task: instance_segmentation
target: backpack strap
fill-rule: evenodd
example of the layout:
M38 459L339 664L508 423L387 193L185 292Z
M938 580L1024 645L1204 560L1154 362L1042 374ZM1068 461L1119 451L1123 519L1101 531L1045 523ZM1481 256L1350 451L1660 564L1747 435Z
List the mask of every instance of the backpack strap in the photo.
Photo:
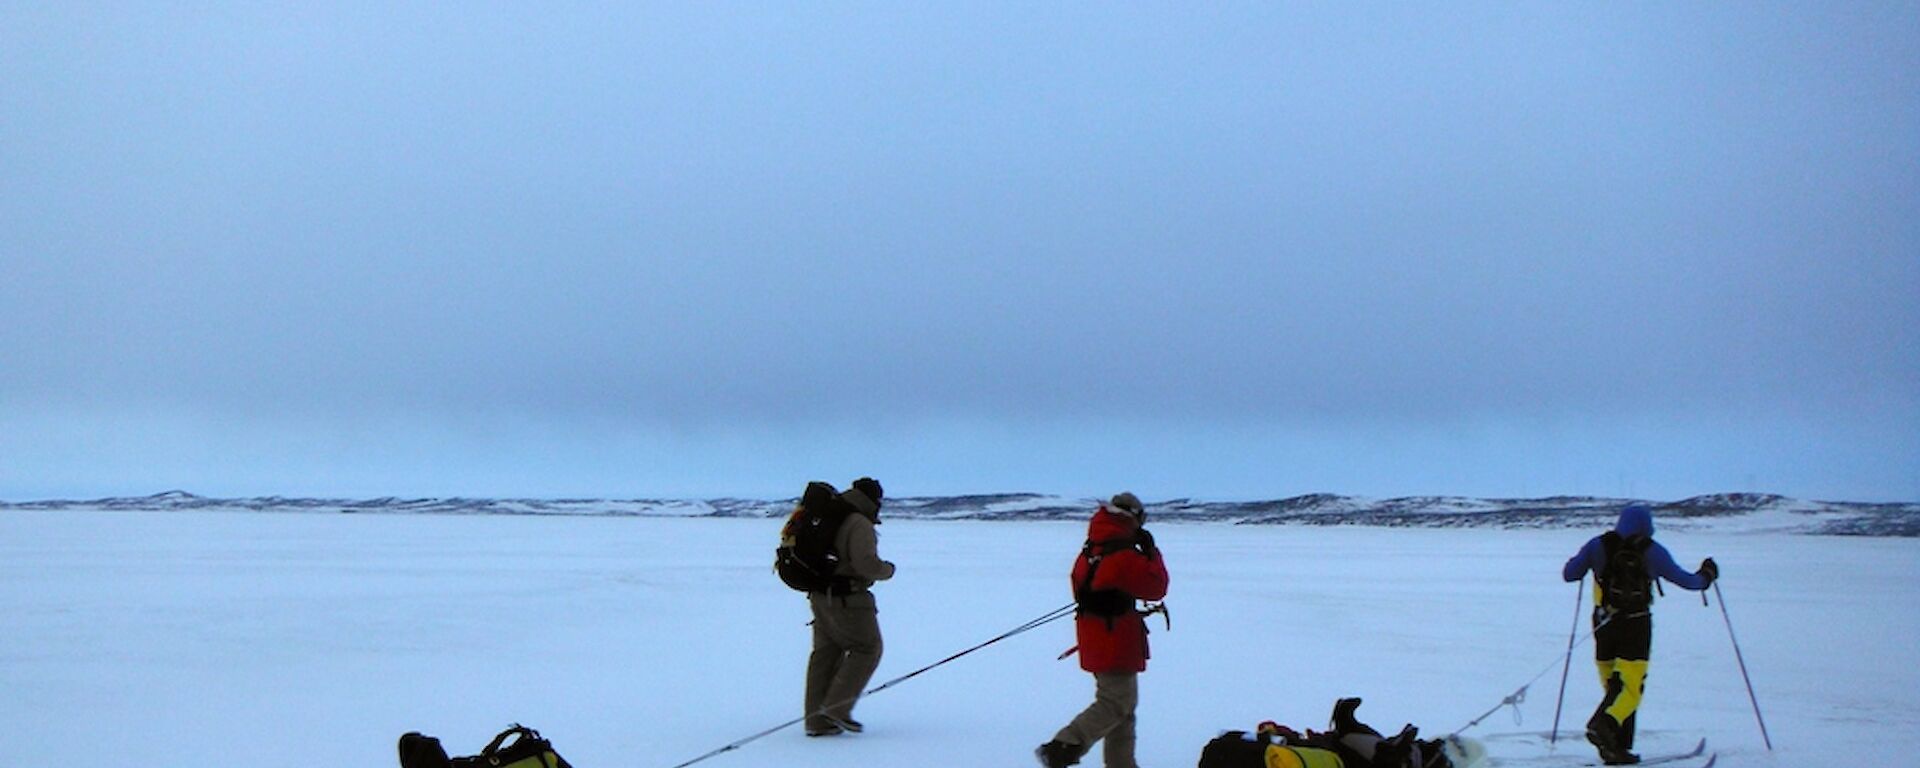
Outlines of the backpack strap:
M833 597L845 597L860 591L855 589L853 577L836 572L844 557L838 547L839 536L849 517L858 514L848 502L836 495L828 499L821 513L823 524L828 528L827 550L832 560L835 571L828 574L830 582L826 594Z
M1129 547L1128 543L1112 541L1100 542L1089 541L1084 544L1081 555L1089 565L1075 591L1076 615L1093 615L1103 618L1111 631L1115 617L1134 613L1134 597L1123 590L1115 589L1094 590L1092 586L1100 565L1107 555Z
M1665 597L1661 576L1652 570L1652 565L1647 558L1647 554L1654 544L1654 540L1651 536L1643 535L1635 535L1626 539L1626 543L1640 554L1643 564L1649 569L1647 576L1656 594L1661 597Z
M496 736L482 751L481 756L490 757L498 753L508 738L516 735L523 739L539 740L539 734L532 729L523 726L517 723L513 723L505 730Z
M1605 608L1604 599L1613 576L1612 571L1613 561L1616 554L1624 544L1624 539L1617 531L1609 530L1600 536L1601 550L1601 559L1599 567L1594 569L1596 609Z

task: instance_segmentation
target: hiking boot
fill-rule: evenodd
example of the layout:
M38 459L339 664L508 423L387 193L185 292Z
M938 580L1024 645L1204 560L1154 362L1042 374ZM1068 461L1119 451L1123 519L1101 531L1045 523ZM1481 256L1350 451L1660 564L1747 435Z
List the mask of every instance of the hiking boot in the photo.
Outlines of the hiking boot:
M1065 768L1077 764L1079 760L1080 748L1076 745L1069 744L1055 740L1051 740L1035 749L1035 755L1040 765L1046 768Z
M830 715L825 717L832 725L837 727L846 732L853 733L862 733L864 729L863 724L849 717L845 718L834 717Z
M1597 714L1587 723L1586 738L1595 748L1603 763L1609 765L1625 765L1636 764L1641 761L1638 756L1619 745L1620 727L1609 717L1603 714Z
M1617 739L1618 726L1611 718L1602 713L1596 713L1586 724L1585 736L1590 743L1597 748L1613 750Z
M828 723L830 724L815 726L808 726L805 732L807 737L821 737L836 736L845 732L843 728L836 724Z

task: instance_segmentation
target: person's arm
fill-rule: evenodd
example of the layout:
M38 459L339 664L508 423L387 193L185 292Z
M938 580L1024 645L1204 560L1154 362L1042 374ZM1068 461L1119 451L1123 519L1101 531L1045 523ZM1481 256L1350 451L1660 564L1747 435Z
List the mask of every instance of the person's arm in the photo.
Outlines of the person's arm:
M1677 564L1670 552L1657 541L1648 546L1647 561L1657 576L1685 589L1696 591L1704 590L1710 585L1711 581L1704 572L1697 573L1687 571Z
M1140 600L1151 601L1163 599L1168 591L1169 577L1163 558L1156 548L1154 556L1150 558L1133 550L1123 550L1108 557L1119 567L1112 587L1120 589Z
M1598 536L1589 540L1574 557L1567 561L1563 568L1563 581L1570 582L1581 580L1589 571L1593 570L1593 564L1601 547L1601 540Z
M883 581L891 578L895 572L894 564L880 558L877 552L877 536L872 522L863 516L855 514L849 516L843 524L847 531L846 547L842 553L844 564L857 576L873 581Z

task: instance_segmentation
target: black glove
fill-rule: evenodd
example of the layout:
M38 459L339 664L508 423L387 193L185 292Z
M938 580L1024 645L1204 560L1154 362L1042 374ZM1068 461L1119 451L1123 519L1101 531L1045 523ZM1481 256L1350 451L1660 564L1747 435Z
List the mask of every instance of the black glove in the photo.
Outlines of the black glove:
M1149 559L1157 559L1159 555L1153 536L1147 529L1141 528L1136 531L1136 545L1139 551Z
M1719 573L1719 568L1713 559L1710 556L1703 561L1697 573L1705 579L1707 583L1706 586L1710 586L1718 579Z

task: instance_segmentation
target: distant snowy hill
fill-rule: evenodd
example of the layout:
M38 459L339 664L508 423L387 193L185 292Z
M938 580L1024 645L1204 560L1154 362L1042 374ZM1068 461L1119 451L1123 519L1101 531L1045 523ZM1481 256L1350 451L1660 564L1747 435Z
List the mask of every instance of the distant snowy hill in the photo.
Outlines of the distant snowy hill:
M1654 506L1662 528L1686 531L1763 532L1832 535L1920 537L1920 503L1878 503L1807 501L1766 494L1728 493L1665 501L1573 496L1520 499L1491 499L1437 496L1385 498L1316 494L1264 501L1149 500L1149 512L1156 521L1265 525L1338 525L1400 527L1587 528L1611 523L1622 506L1639 501ZM396 514L629 516L664 517L780 517L789 511L795 499L658 500L435 498L318 499L281 497L207 498L178 490L144 497L0 502L0 511L80 509L163 512L184 510ZM956 520L1066 520L1083 518L1098 501L1042 494L1012 493L981 495L889 498L884 514L901 519Z

